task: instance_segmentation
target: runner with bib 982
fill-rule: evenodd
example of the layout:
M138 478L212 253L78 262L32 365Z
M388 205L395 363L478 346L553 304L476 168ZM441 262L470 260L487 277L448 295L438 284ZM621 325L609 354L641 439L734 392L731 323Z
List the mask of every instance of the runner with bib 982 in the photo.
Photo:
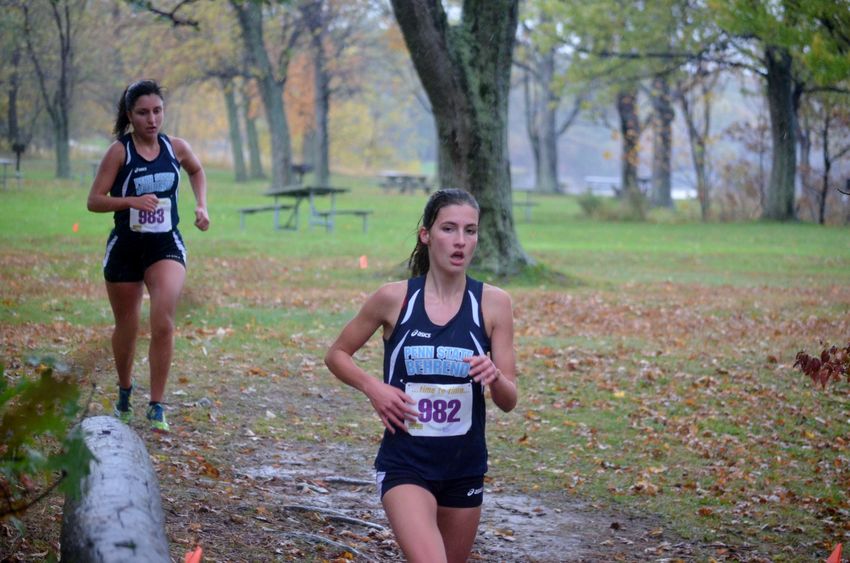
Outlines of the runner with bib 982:
M485 436L485 386L495 404L504 412L512 410L517 402L512 305L507 292L466 276L478 241L479 207L473 196L464 190L446 189L435 192L428 200L417 233L418 240L409 262L412 279L385 284L369 297L355 317L347 324L324 357L331 372L345 383L365 393L386 429L375 462L378 491L399 545L409 562L466 562L471 552L479 524L487 459ZM383 380L373 377L357 365L352 357L380 327L383 333L384 349Z
M114 130L116 139L109 147L101 162L89 194L87 205L89 212L114 212L114 227L108 238L103 264L107 292L115 320L112 343L119 388L114 414L126 423L131 419L130 397L133 386L132 372L144 290L146 286L150 296L150 342L149 347L150 399L146 414L152 429L161 432L169 431L162 404L174 347L174 319L177 303L186 277L186 250L178 228L177 194L181 167L187 172L196 201L194 225L204 232L209 226L206 198L206 178L200 162L185 140L160 134L164 113L164 103L160 86L152 80L142 80L129 85L120 98Z

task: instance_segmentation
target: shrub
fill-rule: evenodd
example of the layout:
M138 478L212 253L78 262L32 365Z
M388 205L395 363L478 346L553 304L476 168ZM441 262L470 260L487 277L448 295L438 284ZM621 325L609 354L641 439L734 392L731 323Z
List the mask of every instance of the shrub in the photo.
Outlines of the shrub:
M94 458L86 446L76 421L81 411L79 386L70 374L57 375L52 359L40 358L29 361L33 373L12 383L12 377L6 374L4 366L0 362L0 494L3 498L0 508L0 518L9 519L22 535L25 531L19 518L29 508L55 490L74 496L79 494L80 480L88 474L90 460Z

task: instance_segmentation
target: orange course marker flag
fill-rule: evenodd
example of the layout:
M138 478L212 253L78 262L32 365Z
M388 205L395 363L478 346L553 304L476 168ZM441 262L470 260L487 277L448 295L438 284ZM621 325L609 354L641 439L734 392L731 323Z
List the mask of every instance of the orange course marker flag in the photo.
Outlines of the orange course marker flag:
M201 547L197 546L193 551L187 552L185 556L184 563L201 563L202 559L203 551Z
M826 563L841 563L842 545L841 543L838 543L831 554L826 561Z
M367 269L368 267L368 259L366 255L361 255L359 259L359 265L360 269Z

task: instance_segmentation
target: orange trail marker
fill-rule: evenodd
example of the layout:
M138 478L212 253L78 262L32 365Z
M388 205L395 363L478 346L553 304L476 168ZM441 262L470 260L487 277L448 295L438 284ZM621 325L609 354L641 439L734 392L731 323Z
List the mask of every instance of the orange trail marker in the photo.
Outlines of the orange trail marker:
M72 227L72 231L75 233L78 232L79 228L79 227L78 223L74 223Z
M368 268L368 260L366 255L361 255L359 259L359 265L360 269L364 269Z
M831 554L826 561L826 563L841 563L842 545L841 543L838 543Z
M203 552L201 547L197 546L193 551L187 552L185 556L184 563L201 563L202 559Z

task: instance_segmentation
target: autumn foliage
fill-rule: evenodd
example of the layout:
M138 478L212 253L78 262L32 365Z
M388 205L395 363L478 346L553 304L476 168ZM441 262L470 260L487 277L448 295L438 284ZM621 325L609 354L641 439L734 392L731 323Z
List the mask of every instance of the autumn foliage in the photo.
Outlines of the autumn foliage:
M850 382L850 341L846 347L840 348L833 346L823 349L819 357L810 355L802 351L797 353L794 365L815 382L825 388L831 381L839 381L843 378Z

